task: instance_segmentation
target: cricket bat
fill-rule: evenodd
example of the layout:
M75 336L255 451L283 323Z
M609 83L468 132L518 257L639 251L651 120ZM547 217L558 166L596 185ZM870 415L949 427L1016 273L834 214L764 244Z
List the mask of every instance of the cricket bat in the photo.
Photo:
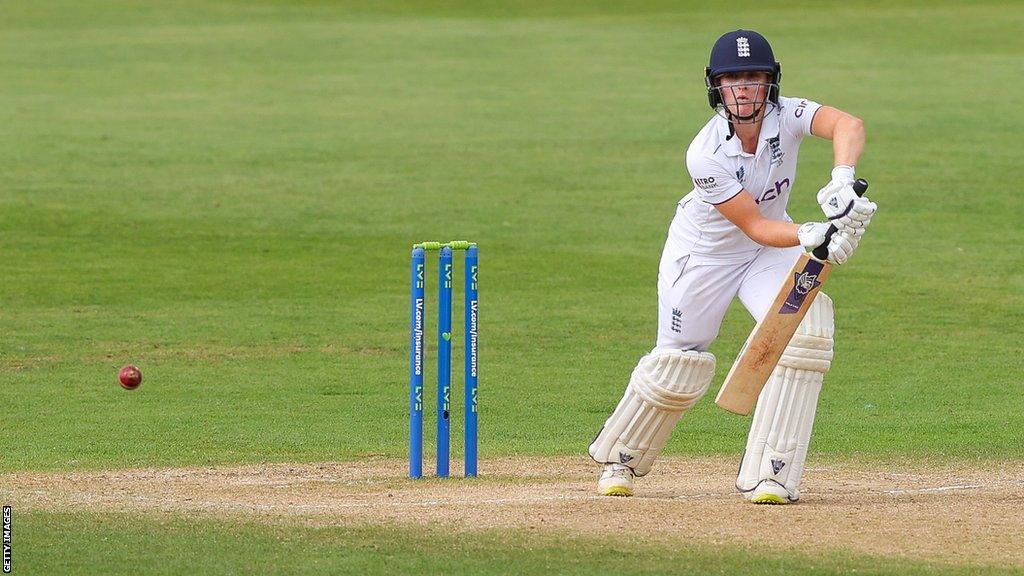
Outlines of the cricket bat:
M809 254L802 254L793 267L767 312L754 328L732 366L715 400L716 404L728 411L742 415L748 415L756 404L760 393L783 354L785 349L821 287L827 280L832 267L826 260L828 253L827 246L832 236L837 230L833 224L828 230L824 242ZM853 186L856 193L861 197L869 186L865 180L858 179Z

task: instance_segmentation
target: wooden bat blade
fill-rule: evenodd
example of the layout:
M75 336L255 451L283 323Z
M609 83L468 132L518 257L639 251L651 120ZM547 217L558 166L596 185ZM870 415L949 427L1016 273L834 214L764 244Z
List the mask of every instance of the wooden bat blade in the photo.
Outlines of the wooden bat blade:
M759 395L822 285L826 281L831 270L831 265L804 254L798 259L769 309L754 328L732 366L714 402L724 409L740 415L748 415L756 404Z

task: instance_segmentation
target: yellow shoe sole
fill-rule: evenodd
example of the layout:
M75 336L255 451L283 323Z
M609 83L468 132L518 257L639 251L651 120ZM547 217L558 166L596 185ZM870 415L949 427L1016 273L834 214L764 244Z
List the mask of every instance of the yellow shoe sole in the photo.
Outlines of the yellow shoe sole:
M618 486L614 486L608 488L599 494L603 496L629 497L633 496L632 490L628 488Z
M765 493L751 498L750 502L757 504L781 505L789 502L782 497L774 494Z

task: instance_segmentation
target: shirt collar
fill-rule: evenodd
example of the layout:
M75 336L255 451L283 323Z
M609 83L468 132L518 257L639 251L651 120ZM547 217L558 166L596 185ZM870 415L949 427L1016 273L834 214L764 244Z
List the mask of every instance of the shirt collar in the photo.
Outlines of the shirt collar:
M721 116L718 116L718 131L723 151L729 156L755 156L744 152L739 138L734 135L730 122ZM763 119L758 141L757 152L761 151L767 144L768 139L778 139L780 130L779 113L778 107L777 106Z

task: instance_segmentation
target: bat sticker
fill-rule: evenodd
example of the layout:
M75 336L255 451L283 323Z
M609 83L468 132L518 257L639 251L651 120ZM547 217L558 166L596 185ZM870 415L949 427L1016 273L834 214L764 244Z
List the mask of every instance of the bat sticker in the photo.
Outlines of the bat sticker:
M809 260L803 270L798 273L794 273L794 282L793 287L782 306L778 312L780 314L792 314L797 312L802 306L806 296L821 285L818 279L823 267L823 263L815 260Z

